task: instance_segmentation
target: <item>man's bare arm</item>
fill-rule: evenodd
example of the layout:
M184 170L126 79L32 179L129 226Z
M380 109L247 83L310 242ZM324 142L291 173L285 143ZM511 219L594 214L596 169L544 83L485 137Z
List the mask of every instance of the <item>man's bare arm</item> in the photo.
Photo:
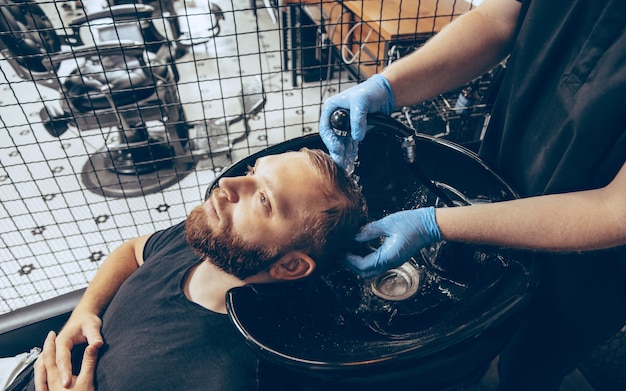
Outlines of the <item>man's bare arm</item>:
M93 278L86 290L84 295L74 310L72 315L77 312L87 313L99 316L121 285L143 262L143 249L146 242L150 235L146 235L131 240L124 243L114 250L106 259Z

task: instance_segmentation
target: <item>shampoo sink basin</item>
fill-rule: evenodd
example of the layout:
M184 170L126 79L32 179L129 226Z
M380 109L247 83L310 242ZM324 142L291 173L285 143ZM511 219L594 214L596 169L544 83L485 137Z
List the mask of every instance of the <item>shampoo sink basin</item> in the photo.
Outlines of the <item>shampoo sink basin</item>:
M377 389L392 385L393 389L434 390L450 389L475 382L513 334L536 281L536 270L531 253L499 248L475 246L461 243L442 242L415 255L400 267L375 278L363 280L342 267L322 278L288 284L250 285L233 289L226 295L230 318L255 352L269 361L323 385L320 389ZM495 202L517 198L516 193L472 152L450 142L414 134L400 123L386 117L377 117L369 123L374 125L359 148L359 163L355 171L367 200L372 221L399 210L425 206L450 207L480 202ZM246 158L223 172L222 176L240 175L258 156L302 148L325 148L317 134L287 141ZM405 136L411 136L415 142L416 163L407 163L402 146Z

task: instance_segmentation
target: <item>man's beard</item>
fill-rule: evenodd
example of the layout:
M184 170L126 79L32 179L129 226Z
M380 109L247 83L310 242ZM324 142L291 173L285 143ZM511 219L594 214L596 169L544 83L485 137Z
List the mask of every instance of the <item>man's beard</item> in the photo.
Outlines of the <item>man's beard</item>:
M200 205L192 210L187 218L185 230L185 239L198 255L212 263L228 273L242 280L248 277L267 270L279 257L276 251L270 251L254 247L245 243L240 236L232 233L231 220L225 220L225 229L220 233L215 233L208 224L207 213L204 206Z

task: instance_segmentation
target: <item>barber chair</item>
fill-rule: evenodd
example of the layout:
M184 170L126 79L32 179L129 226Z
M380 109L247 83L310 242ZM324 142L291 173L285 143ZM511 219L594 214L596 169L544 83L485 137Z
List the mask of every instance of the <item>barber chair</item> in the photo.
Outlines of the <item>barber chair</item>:
M173 43L165 39L152 24L153 7L143 4L117 5L79 18L70 23L71 34L59 36L38 3L27 0L0 0L0 50L19 77L56 90L61 95L58 101L46 102L40 114L45 129L53 136L59 137L71 126L79 131L108 128L117 133L115 137L109 137L105 146L91 156L83 167L82 178L87 189L104 196L123 197L144 195L160 191L184 178L194 168L194 160L188 146L188 127L177 89L178 73L175 62L177 50ZM64 45L69 45L71 50L64 50ZM93 46L84 43L93 40Z
M190 4L185 4L185 14L182 25L177 14L174 4L175 0L108 0L113 5L142 3L152 6L155 10L154 16L158 19L163 20L167 22L165 28L170 32L166 34L171 41L175 42L177 49L177 58L187 53L190 46L205 44L220 33L221 29L220 22L225 19L222 9L216 4L211 1L206 2L207 7L191 7ZM201 16L200 20L196 16Z
M170 39L175 39L180 37L181 33L180 24L177 19L177 14L174 5L174 0L112 0L108 2L110 6L129 4L135 4L140 3L148 5L155 9L155 16L160 19L167 20L172 36Z

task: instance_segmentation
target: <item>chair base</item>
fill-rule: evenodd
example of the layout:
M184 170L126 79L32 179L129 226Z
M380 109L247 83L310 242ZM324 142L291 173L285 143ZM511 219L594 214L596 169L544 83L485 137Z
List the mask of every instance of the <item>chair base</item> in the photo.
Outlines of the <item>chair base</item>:
M83 183L88 190L99 195L118 198L142 196L158 192L180 181L194 169L195 161L191 155L173 156L168 161L140 162L141 170L130 170L128 161L114 162L116 154L105 147L89 157L88 161L84 164L81 176ZM151 165L152 169L147 168Z

